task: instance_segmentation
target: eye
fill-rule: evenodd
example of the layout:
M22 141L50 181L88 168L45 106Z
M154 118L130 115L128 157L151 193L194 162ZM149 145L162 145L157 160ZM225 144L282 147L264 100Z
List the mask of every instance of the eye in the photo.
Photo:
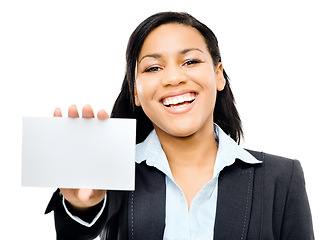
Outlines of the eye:
M184 66L187 66L197 64L201 62L198 60L192 59L194 60L189 60L184 63Z
M148 68L143 72L155 72L160 70L160 68L155 66L153 67Z

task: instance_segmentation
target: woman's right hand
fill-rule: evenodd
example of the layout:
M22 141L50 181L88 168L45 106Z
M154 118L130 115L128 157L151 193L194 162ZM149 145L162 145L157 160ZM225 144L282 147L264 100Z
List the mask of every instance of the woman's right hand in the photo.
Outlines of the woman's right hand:
M105 198L106 190L81 189L74 189L60 188L60 190L65 199L75 208L78 210L83 210L96 205L101 202ZM90 105L85 105L82 110L82 118L94 118L94 114L92 109ZM73 105L69 107L68 113L68 117L74 118L78 118L79 114L76 106ZM100 110L97 115L97 118L102 120L104 119L108 119L109 117L108 113L104 110ZM54 112L54 117L62 117L61 109L57 108Z

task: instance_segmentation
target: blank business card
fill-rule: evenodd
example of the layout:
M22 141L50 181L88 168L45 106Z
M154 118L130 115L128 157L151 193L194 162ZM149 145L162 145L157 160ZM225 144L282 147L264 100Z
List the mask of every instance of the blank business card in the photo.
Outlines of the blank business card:
M72 118L52 117L48 118L30 117L23 117L22 146L22 186L44 187L67 188L85 188L119 190L134 190L135 164L135 153L136 119L108 119L104 120L94 119Z

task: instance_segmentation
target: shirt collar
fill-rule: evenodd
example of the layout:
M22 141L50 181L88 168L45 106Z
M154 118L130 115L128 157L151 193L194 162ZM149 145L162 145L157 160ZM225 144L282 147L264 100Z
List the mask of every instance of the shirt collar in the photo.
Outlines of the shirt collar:
M236 161L234 160L238 159L246 163L253 164L261 163L262 162L258 160L248 152L241 147L229 136L216 124L214 122L214 128L215 138L217 139L218 149L215 165L214 169L213 176L214 177L227 166L233 165L232 164Z
M164 152L162 148L159 140L155 130L153 130L143 142L136 145L136 162L139 163L146 161L147 166L151 166L155 167L161 171L165 174L170 178L173 179L170 167L168 161Z
M213 174L213 178L217 176L225 167L231 165L238 159L246 163L253 164L262 163L255 158L248 152L242 148L229 136L217 125L214 122L214 130L216 141L218 146L218 150ZM173 179L171 171L165 154L162 148L159 139L154 129L142 143L136 145L136 162L140 163L146 160L147 165L155 167L164 173L170 178Z

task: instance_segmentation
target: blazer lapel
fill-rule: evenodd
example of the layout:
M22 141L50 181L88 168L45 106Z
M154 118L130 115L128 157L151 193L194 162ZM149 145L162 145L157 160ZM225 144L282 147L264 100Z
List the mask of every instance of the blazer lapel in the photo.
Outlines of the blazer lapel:
M150 240L163 239L165 224L165 204L166 194L165 175L153 167L147 166L145 162L136 165L136 182L135 191L131 192L129 196L129 211L128 215L129 231L129 239L146 240Z
M254 169L250 164L246 164L237 159L234 164L226 168L220 173L218 185L218 194L214 233L214 239L246 239L247 235L252 202L252 197Z

